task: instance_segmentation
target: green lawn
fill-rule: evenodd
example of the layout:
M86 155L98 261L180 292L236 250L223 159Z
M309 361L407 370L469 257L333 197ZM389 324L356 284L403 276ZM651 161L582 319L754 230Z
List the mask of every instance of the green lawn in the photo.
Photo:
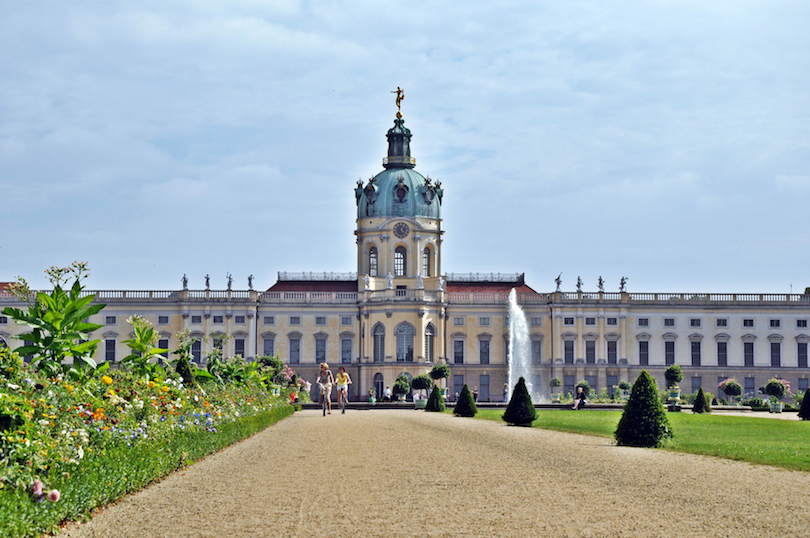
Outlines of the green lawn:
M687 412L667 414L674 436L663 448L667 450L714 456L753 463L777 466L795 470L810 471L810 422L798 421L772 420L762 418L706 415L697 415ZM538 417L533 427L612 438L622 411L587 411L574 412L559 410L538 410ZM502 410L479 410L477 417L492 420L501 420Z

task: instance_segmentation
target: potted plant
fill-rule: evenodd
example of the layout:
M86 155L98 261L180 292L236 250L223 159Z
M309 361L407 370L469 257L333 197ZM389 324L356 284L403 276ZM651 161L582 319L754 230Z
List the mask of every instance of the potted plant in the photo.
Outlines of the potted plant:
M410 380L408 379L407 375L403 373L398 376L395 382L392 390L398 401L404 401L406 396L411 390Z
M729 378L718 384L718 388L727 396L728 396L733 403L734 396L740 396L743 390L741 386L735 378Z
M429 373L430 378L438 385L439 380L450 376L450 370L448 366L444 363L435 364ZM440 387L442 398L446 400L447 394L447 387Z
M432 388L433 382L428 374L421 374L414 377L412 383L412 389L420 391L419 397L414 399L415 408L420 409L425 409L427 402L427 392Z
M623 380L619 382L618 387L620 391L621 399L626 401L630 395L631 384L627 381Z
M680 402L680 388L677 384L683 380L683 373L681 368L678 364L673 364L666 369L664 374L667 385L668 395L668 401L670 405L669 411L676 411L680 410L679 404Z
M770 413L781 413L783 410L783 405L781 401L787 394L790 394L790 387L788 382L783 379L772 378L765 386L763 392L771 397L770 400Z
M559 387L562 386L562 380L558 377L554 377L549 381L549 385L551 390L551 398L553 403L561 403L562 398L562 394L559 390Z

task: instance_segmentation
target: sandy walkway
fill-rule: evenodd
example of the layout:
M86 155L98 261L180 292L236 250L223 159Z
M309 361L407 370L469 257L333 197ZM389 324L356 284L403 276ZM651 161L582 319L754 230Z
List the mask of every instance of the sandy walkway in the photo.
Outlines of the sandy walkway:
M352 411L323 418L318 411L304 411L227 450L217 454L99 513L90 523L68 526L61 537L136 537L359 536L571 536L803 536L809 533L810 507L804 492L810 490L810 473L793 472L710 458L612 446L611 440L532 429L508 427L500 423L413 411Z

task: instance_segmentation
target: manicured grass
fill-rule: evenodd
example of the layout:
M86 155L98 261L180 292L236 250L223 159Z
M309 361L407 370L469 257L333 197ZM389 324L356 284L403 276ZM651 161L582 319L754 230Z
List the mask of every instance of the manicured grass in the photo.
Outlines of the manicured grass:
M665 450L715 456L757 464L771 465L801 471L810 471L810 422L798 421L772 420L762 418L709 415L697 415L683 411L682 413L667 413L674 437L664 445ZM538 419L533 423L533 427L612 438L622 411L583 411L575 412L551 410L538 410ZM478 418L500 421L503 410L479 410Z

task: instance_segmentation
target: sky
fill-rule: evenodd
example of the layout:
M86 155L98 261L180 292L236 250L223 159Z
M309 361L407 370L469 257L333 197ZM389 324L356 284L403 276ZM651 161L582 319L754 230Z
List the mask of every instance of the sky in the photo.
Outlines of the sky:
M630 292L801 293L810 283L810 31L810 3L802 1L501 1L497 3L353 1L0 1L0 192L2 196L0 283L22 275L34 287L47 287L44 269L81 260L90 263L89 289L178 290L185 273L191 289L203 289L207 273L213 289L224 289L230 272L236 289L246 289L249 274L258 290L274 285L279 271L356 271L354 184L380 172L396 110L393 89L403 87L402 109L418 171L443 183L443 272L525 273L527 284L539 292L553 291L559 273L565 290L573 290L579 276L585 291L595 291L601 275L607 291L618 291L622 275Z

